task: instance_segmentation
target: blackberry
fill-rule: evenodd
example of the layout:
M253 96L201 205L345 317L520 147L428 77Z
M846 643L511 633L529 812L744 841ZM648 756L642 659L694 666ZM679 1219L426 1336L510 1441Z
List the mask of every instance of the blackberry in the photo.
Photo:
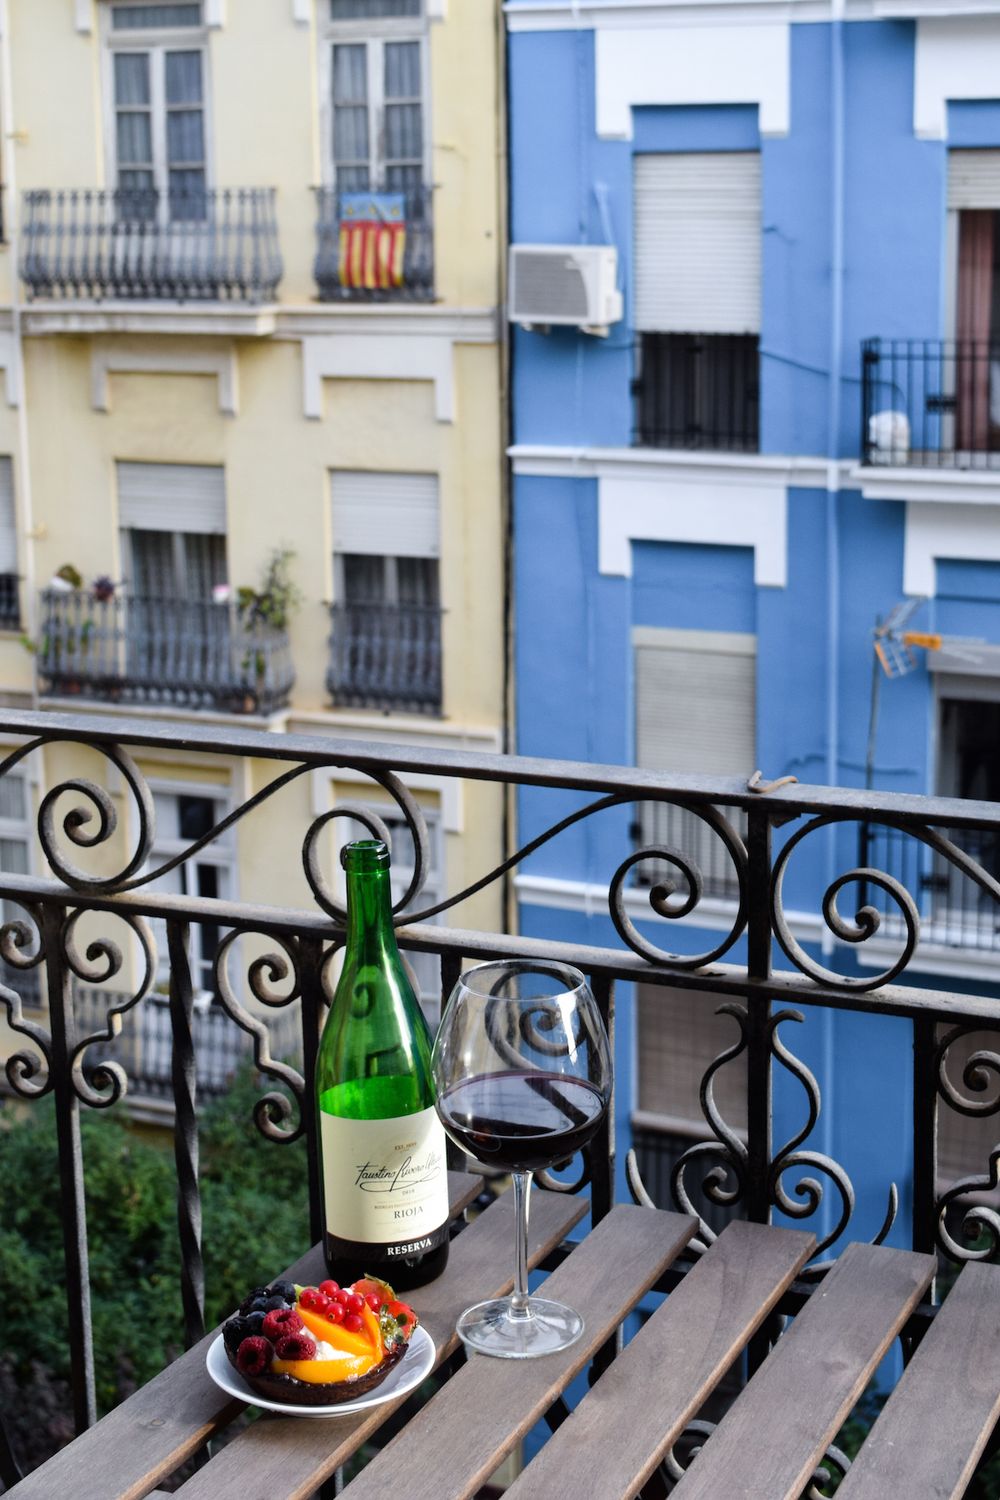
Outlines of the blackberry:
M240 1305L239 1312L244 1315L251 1311L252 1305L256 1299L268 1296L268 1288L264 1287L255 1287L249 1293Z
M248 1325L248 1320L238 1315L229 1319L223 1326L222 1330L226 1349L235 1353L243 1339L252 1333L260 1331L253 1329Z

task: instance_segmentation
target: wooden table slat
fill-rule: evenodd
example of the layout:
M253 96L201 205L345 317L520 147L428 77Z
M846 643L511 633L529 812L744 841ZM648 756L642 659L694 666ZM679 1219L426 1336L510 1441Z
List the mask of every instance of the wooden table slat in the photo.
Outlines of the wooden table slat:
M679 1500L720 1500L721 1496L739 1496L741 1500L798 1500L815 1467L894 1338L930 1282L935 1270L934 1257L863 1244L850 1244L715 1430L672 1493Z
M266 1415L248 1427L177 1491L186 1500L306 1500L337 1467L344 1463L408 1398L404 1397L356 1414L325 1419L304 1419ZM460 1343L454 1331L458 1316L471 1302L509 1292L513 1278L514 1244L513 1194L505 1193L453 1242L446 1274L413 1293L413 1303L422 1323L436 1343L437 1364L450 1355ZM539 1192L533 1196L529 1235L529 1263L534 1265L554 1248L588 1210L585 1197ZM403 1492L409 1498L409 1475Z
M966 1264L836 1494L846 1500L881 1500L890 1495L934 1496L936 1500L948 1500L963 1495L976 1463L1000 1414L1000 1267L983 1263Z
M534 1360L513 1360L477 1355L410 1421L405 1431L384 1448L344 1491L349 1500L381 1500L398 1490L411 1500L463 1500L471 1498L682 1249L697 1227L693 1218L619 1204L544 1282L539 1295L569 1302L586 1320L582 1338L565 1351Z
M72 1495L74 1500L138 1500L244 1410L244 1404L229 1397L209 1378L205 1365L207 1351L219 1330L214 1330L80 1437L8 1491L11 1500L50 1500L57 1495ZM472 1174L449 1172L450 1213L455 1217L478 1196L483 1180ZM281 1276L306 1285L326 1275L320 1247L314 1246Z
M813 1252L816 1241L812 1233L738 1221L730 1224L631 1342L506 1493L513 1500L577 1500L588 1493L603 1500L624 1500L639 1490Z

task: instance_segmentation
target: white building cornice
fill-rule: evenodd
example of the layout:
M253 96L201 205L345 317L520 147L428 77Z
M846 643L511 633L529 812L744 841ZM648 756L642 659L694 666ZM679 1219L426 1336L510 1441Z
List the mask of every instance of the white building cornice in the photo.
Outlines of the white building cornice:
M103 333L246 337L258 338L274 335L278 310L275 305L253 306L237 302L203 303L176 303L153 301L119 302L54 299L25 303L22 313L22 328L26 336L63 335L89 335Z
M785 22L828 22L840 18L855 21L875 21L885 19L962 18L1000 15L1000 0L845 0L842 7L834 0L631 0L619 5L610 0L528 0L504 5L506 25L509 32L568 30L608 30L700 25L715 26Z
M338 334L377 334L397 336L433 334L460 343L493 344L499 340L499 315L497 307L463 308L437 304L405 303L363 304L310 304L304 305L284 305L277 309L276 333L278 337L292 338Z
M931 468L853 465L848 473L851 486L860 488L865 499L903 501L910 503L977 505L1000 505L1000 470L944 470Z
M830 466L823 456L697 452L678 450L521 444L507 449L516 476L637 479L712 485L740 483L767 486L779 483L788 487L823 488L827 486ZM857 468L849 459L836 464L837 488L858 489Z

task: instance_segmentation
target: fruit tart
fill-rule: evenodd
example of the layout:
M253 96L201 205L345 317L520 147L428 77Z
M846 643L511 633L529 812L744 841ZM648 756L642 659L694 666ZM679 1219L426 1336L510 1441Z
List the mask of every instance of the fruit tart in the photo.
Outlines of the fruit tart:
M303 1406L329 1406L367 1395L379 1385L403 1357L418 1319L410 1307L398 1299L389 1284L368 1276L343 1289L331 1279L314 1286L301 1286L282 1281L253 1289L222 1329L227 1358L254 1391L269 1400Z

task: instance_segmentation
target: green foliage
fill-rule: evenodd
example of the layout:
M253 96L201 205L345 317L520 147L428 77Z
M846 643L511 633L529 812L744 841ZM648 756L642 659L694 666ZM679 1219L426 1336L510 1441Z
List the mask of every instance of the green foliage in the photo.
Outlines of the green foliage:
M107 1114L84 1110L81 1122L89 1237L91 1301L99 1408L104 1412L150 1378L183 1349L176 1174L170 1140L130 1125L120 1109ZM26 1456L45 1456L36 1449L40 1391L64 1404L70 1365L54 1111L51 1100L43 1100L0 1129L0 1295L5 1312L5 1334L0 1362L0 1395L18 1452ZM250 1286L275 1277L308 1247L308 1199L304 1141L284 1147L262 1138L253 1121L253 1106L263 1092L250 1071L235 1081L229 1093L202 1110L200 1126L207 1327L211 1327L231 1312Z
M264 573L260 588L240 587L237 592L237 601L240 612L249 623L260 621L279 629L287 628L290 618L301 605L302 593L291 577L290 565L295 555L291 549L281 548L272 552Z

